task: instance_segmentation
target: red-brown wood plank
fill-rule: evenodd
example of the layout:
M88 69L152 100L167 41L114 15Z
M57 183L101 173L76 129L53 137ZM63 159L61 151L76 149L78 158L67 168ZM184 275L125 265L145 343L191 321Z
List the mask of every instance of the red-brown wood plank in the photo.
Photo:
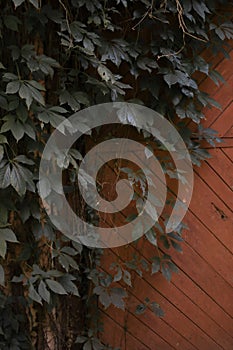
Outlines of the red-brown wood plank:
M228 158L232 163L233 161L233 147L231 148L226 148L222 149L222 151ZM233 189L233 186L230 187ZM233 139L232 140L233 142Z
M158 335L161 332L158 326L156 330L158 334L152 331L151 327L155 328L153 323L154 323L156 316L152 317L150 320L150 328L144 323L142 318L139 318L130 311L127 310L123 311L112 306L108 309L108 313L126 332L130 334L144 345L150 349L154 348L163 350L170 349L174 349L175 347L168 343L163 338ZM189 343L188 347L184 347L184 349L195 349L195 347L192 347L190 343ZM136 307L139 303L133 299L133 307ZM161 335L164 336L164 334Z
M216 238L198 219L190 210L185 219L185 223L187 223L189 230L185 232L184 236L185 240L189 245L193 249L209 264L210 264L215 271L224 278L226 282L233 286L233 277L232 273L233 259L232 255Z
M225 133L224 137L229 138L233 138L233 125L229 130L228 129L226 133Z
M219 286L219 281L216 274L215 276L214 274L214 278L215 284L216 282ZM221 247L222 248L224 248L221 244L220 242L215 239L215 241L217 241L217 245L219 244ZM206 320L206 324L208 324L209 321L210 323L209 319L207 322ZM219 291L218 294L220 291L221 289L222 291L222 289L221 287ZM217 246L215 252L216 250L217 252L217 248L218 248ZM124 218L122 218L123 220L124 222ZM212 330L214 327L211 328L211 329ZM216 327L218 328L217 324ZM225 335L224 340L226 337ZM212 335L215 336L215 335L216 334ZM208 292L208 287L207 290ZM217 281L216 279L217 277ZM221 286L221 282L220 285ZM227 294L229 294L228 292ZM229 340L227 341L229 342ZM229 345L229 343L227 344ZM207 256L208 258L208 255ZM205 272L205 269L204 270ZM182 311L183 313L183 310ZM205 321L205 318L204 319ZM227 347L226 348L227 350Z
M218 118L210 125L212 129L217 130L218 132L219 137L223 137L228 130L232 127L232 119L233 107L233 103L230 103L224 110ZM233 95L232 94L231 99L233 99Z
M135 284L134 293L137 295L141 295L141 298L144 299L148 296L150 300L154 300L159 303L164 310L165 310L166 320L169 324L175 326L176 330L195 347L198 349L212 348L213 349L220 349L221 347L219 346L195 324L183 313L179 311L177 307L170 302L166 297L167 293L167 287L169 290L169 287L164 279L160 279L160 280L157 286L157 291L163 291L163 296L154 289L148 287L144 280L137 277L135 280ZM176 295L169 295L170 298L176 298L176 303L179 304L186 303L187 301L184 297L179 299L177 294L177 289L172 287L174 293L176 290ZM150 276L150 280L154 278ZM156 279L154 282L156 286ZM194 317L197 315L193 315Z
M222 338L224 338L223 342L227 350L230 344L233 344L233 339L222 329L205 313L179 290L173 285L172 287L165 281L163 277L159 276L154 276L146 275L145 277L146 281L150 283L152 288L155 286L158 291L165 296L168 301L177 307L181 310L181 312L188 316L192 315L192 321L197 325L198 325L217 342L220 334ZM141 249L142 254L146 257L146 253L148 258L151 256L151 246L144 247L144 249ZM134 247L127 247L127 255L134 255L131 251ZM149 291L149 286L142 289ZM138 296L138 293L135 294L135 289L131 292L137 296ZM123 254L120 254L121 259ZM206 325L211 325L211 328ZM122 259L125 260L126 256ZM221 311L220 313L217 315L221 315ZM228 321L229 322L227 318L226 325ZM167 317L165 319L167 322ZM209 304L205 304L206 306Z
M134 315L134 317L138 318L142 322L143 322L155 332L154 340L157 345L158 338L157 334L161 334L161 336L167 343L179 346L183 349L190 350L196 348L192 346L186 336L175 327L168 317L164 318L159 318L150 311L148 311L145 317ZM178 316L183 314L178 310L176 310L172 304L161 295L157 294L157 299L155 299L154 292L154 287L152 286L145 280L140 279L136 282L134 277L133 280L133 288L128 288L128 292L129 296L126 302L127 307L133 315L138 304L144 302L146 297L152 298L151 301L158 301L158 296L163 299L159 301L161 302L166 310L170 310L172 307L172 315L175 311L175 317L180 317ZM134 247L131 245L126 248L116 248L113 250L106 251L101 267L108 272L112 272L109 269L111 262L118 261L122 259L122 262L128 260L132 259L133 254L136 252ZM188 324L187 327L191 329L192 327L192 322L187 319ZM113 318L119 317L119 310L117 310L115 315L113 312ZM137 291L137 284L138 284L141 291ZM159 350L161 345L161 340L159 340ZM106 310L112 314L111 310ZM122 324L124 322L117 320ZM125 286L120 283L121 287ZM162 278L163 282L167 282ZM118 254L115 256L113 255Z
M119 348L122 350L127 350L131 349L140 350L151 350L151 348L147 347L147 346L137 339L133 335L126 331L125 330L121 324L120 325L107 314L102 311L101 314L101 318L104 322L104 331L101 335L101 339L102 341L105 345L109 345L113 347ZM170 347L167 347L168 350L172 350L174 348ZM156 347L155 350L157 350Z
M204 290L205 290L208 295L215 300L222 309L231 316L233 316L233 309L232 296L233 291L231 286L208 264L204 261L202 257L198 254L188 245L184 243L182 246L183 250L183 254L172 251L172 256L174 261L178 266L181 269L198 285ZM150 254L151 246L146 244L145 245L143 250L148 252L144 254ZM232 326L233 329L233 323Z
M209 162L203 162L201 167L197 169L196 168L196 172L212 190L216 193L219 198L223 198L225 203L232 212L233 210L233 189L230 188L227 184L219 175L208 163Z
M146 313L144 317L140 315L140 320L149 323L152 328L157 332L161 332L162 336L168 338L174 344L181 346L182 349L193 349L199 348L193 344L194 341L201 345L208 344L214 345L213 349L217 349L220 347L210 339L198 328L180 312L165 298L160 294L143 279L137 279L137 276L134 280L134 287L130 295L128 305L129 308L133 313L139 302L134 297L135 294L142 303L147 296L152 301L160 302L159 303L166 312L166 319L160 319L150 312ZM124 313L119 310L110 310L108 311L119 324L124 324ZM128 314L127 319L128 319L127 328L131 332L131 327L136 329L140 328L140 324L135 324L135 320L136 316L132 314ZM158 349L163 348L157 342L158 340L156 335L154 344L159 346ZM175 326L176 330L172 332L173 325L175 325L175 321L179 323ZM167 333L164 333L164 328L167 328ZM163 280L163 282L167 282Z
M217 197L217 196L207 185L199 176L195 176L193 197L190 204L190 208L194 214L200 218L200 219L209 229L229 250L229 251L233 252L233 241L232 239L233 221L232 213L224 203L224 201Z
M218 174L231 189L233 188L233 165L231 161L221 149L212 149L211 152L212 158L208 159L207 161L208 163Z
M176 286L179 289L187 296L216 323L218 327L223 329L216 334L222 334L222 330L225 334L224 339L231 344L233 344L233 328L232 317L225 313L223 309L217 304L215 300L208 295L206 291L197 284L183 271L181 266L179 273L173 276L172 281Z
M161 283L162 275L157 275L155 276L150 276L149 282L160 287L156 289L161 293L180 310L188 317L192 320L192 322L206 334L208 337L207 339L205 336L206 348L210 347L215 348L223 348L227 349L233 344L232 340L218 325L214 322L199 308L188 298L184 294L183 292L176 288L176 286L172 283L167 283L166 285ZM192 326L193 332L199 333L199 330L195 327Z

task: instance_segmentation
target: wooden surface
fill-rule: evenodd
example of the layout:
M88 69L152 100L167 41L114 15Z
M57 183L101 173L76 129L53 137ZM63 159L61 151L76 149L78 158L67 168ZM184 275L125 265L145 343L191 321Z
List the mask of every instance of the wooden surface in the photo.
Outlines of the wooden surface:
M161 274L151 275L149 271L141 279L137 274L133 275L133 288L126 288L129 295L124 312L112 306L107 310L101 310L106 330L103 335L103 341L122 350L168 350L173 349L190 350L195 349L202 350L233 349L233 212L233 64L233 49L228 60L221 57L212 59L217 70L224 76L227 84L216 86L208 79L200 80L200 85L202 89L210 93L222 106L222 110L215 108L205 111L206 119L203 124L217 130L225 142L214 148L208 147L212 158L202 164L202 168L195 168L195 180L193 197L187 214L184 221L188 224L189 228L184 234L183 253L176 253L173 249L172 256L180 270L178 274L174 274L171 283L167 282ZM153 254L153 247L143 239L140 248L131 245L110 250L106 250L102 264L102 269L108 271L110 263L117 260L122 263L136 253L148 261ZM158 318L150 311L138 316L134 312L137 305L147 297L160 304L165 313L164 318Z

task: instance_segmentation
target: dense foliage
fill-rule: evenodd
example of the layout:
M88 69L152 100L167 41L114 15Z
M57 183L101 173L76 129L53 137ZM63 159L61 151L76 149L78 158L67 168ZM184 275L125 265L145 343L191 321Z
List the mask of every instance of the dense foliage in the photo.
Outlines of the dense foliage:
M202 128L200 122L204 117L202 108L213 105L219 107L205 92L200 91L194 74L210 76L218 85L221 77L200 54L204 47L215 53L221 50L227 55L227 39L233 38L233 29L227 0L119 0L115 1L103 0L9 0L0 2L0 154L0 326L0 348L12 350L23 349L73 349L82 348L86 350L110 349L109 344L101 345L97 335L100 329L96 299L106 307L113 303L116 307L124 308L125 290L111 286L113 279L131 286L130 273L136 267L133 262L126 262L124 270L114 265L114 276L98 270L101 250L88 249L58 233L49 221L41 204L38 192L38 171L41 153L46 142L53 129L62 121L73 113L88 106L103 102L124 100L142 103L166 116L180 131L190 151L194 165L209 156L200 146L203 139L213 144L218 140L214 131ZM177 270L168 255L153 256L149 267L154 274L160 270L169 281L172 271ZM168 237L161 233L161 244L180 250L182 226ZM160 317L164 313L154 301L145 300L145 304L139 305L136 311L139 315L149 307ZM70 170L75 169L81 154L73 150L70 154ZM147 239L157 248L158 240L153 232L147 233ZM197 129L193 135L188 120L197 124ZM74 183L76 174L72 171L67 184ZM78 151L83 151L83 143Z

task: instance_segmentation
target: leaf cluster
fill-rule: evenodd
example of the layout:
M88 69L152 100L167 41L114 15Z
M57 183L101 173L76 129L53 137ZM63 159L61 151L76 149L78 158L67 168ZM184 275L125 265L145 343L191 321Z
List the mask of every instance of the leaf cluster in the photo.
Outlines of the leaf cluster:
M172 122L180 132L190 151L194 165L200 165L202 160L208 158L208 153L200 148L203 139L213 145L219 141L215 131L201 127L201 121L204 117L203 107L221 107L204 92L200 90L196 77L209 77L217 84L222 83L222 77L200 53L206 48L215 55L220 50L228 57L228 40L233 38L233 25L228 8L229 2L224 0L166 0L157 1L141 0L137 1L125 0L80 0L44 2L37 0L9 0L1 3L0 8L0 224L0 282L1 286L0 303L0 347L5 350L36 348L38 340L33 340L35 328L29 316L32 309L36 310L36 317L44 317L57 307L63 298L77 297L86 305L84 313L88 316L97 298L106 309L110 304L122 309L126 309L127 289L133 286L133 274L156 273L160 271L170 281L172 272L177 270L170 256L164 251L172 247L181 252L182 227L169 235L164 234L162 227L156 227L145 235L155 252L149 261L136 256L122 264L115 263L112 273L102 271L100 267L101 251L85 248L60 234L51 223L42 205L38 191L40 157L47 140L53 130L71 114L91 105L112 101L126 101L144 104L162 114ZM82 158L83 145L77 145L78 149L71 149L64 164L62 156L58 154L57 162L66 169L66 190L76 198L75 185L79 163ZM81 345L86 350L110 349L109 345L103 345L97 338L99 326L89 326L88 317L81 330L76 329L76 335L69 341ZM164 314L156 303L146 299L136 309L137 315L148 309L152 310L158 317ZM138 184L145 195L147 189L141 171L133 175L124 168L133 184ZM79 200L77 209L93 221L97 217ZM49 178L44 185L44 198L58 185ZM82 173L82 182L89 186L90 179ZM198 125L194 133L190 127L190 121ZM166 172L171 178L175 176L170 166ZM134 195L139 209L141 204L140 196ZM78 126L85 133L87 129L85 122ZM20 302L14 297L18 292ZM152 156L148 147L147 156ZM131 116L122 114L123 119Z

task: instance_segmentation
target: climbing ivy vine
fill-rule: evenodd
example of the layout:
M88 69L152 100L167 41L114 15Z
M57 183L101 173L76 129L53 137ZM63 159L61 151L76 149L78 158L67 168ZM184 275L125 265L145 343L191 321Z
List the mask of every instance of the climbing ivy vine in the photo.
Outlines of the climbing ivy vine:
M0 235L0 347L5 350L38 349L82 349L86 350L111 349L111 344L102 344L98 336L102 328L98 310L99 303L106 308L111 305L124 309L127 296L126 289L112 284L119 281L128 288L132 287L131 272L136 271L141 277L147 269L153 273L161 272L170 281L172 272L177 270L170 255L163 253L163 247L181 251L183 224L175 231L166 236L160 226L148 232L146 237L158 254L152 253L151 264L136 256L122 264L114 262L109 273L101 269L102 250L87 248L65 237L51 224L43 207L38 192L38 171L42 152L47 140L55 128L71 114L89 106L108 101L129 101L145 105L164 115L176 126L189 148L193 163L198 166L209 154L200 147L203 139L212 145L220 141L214 131L202 128L203 107L220 107L209 95L199 89L197 78L209 76L217 85L224 80L200 54L206 48L215 55L221 50L228 57L228 39L233 39L233 27L228 0L137 0L78 0L9 0L0 2ZM79 162L85 149L85 141L70 150L68 162L65 187L71 201L73 196L79 199L78 211L92 220L98 220L89 209L84 207L82 200L73 189ZM143 314L148 308L161 318L164 313L156 302L147 299L134 310L138 314ZM192 131L189 120L196 124L195 135ZM134 181L144 183L139 173Z

